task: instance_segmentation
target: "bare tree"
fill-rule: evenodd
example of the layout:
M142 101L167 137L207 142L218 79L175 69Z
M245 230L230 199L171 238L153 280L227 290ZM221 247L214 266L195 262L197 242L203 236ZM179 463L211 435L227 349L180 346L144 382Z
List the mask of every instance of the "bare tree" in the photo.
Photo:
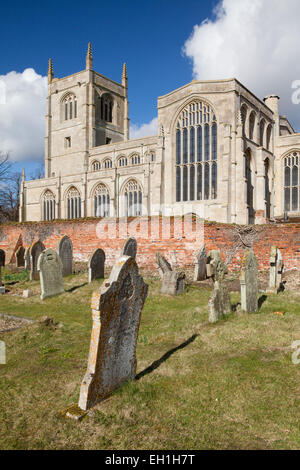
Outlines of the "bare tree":
M0 151L0 182L2 182L8 175L11 169L12 165L12 164L9 160L9 153L4 153Z

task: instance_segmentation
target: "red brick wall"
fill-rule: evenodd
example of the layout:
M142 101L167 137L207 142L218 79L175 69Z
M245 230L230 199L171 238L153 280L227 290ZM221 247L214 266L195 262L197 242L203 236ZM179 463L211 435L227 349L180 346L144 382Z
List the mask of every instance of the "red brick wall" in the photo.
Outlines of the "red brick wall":
M239 269L240 261L243 252L249 244L253 244L254 250L259 262L259 269L267 269L269 265L270 249L271 245L275 245L281 250L286 269L300 268L300 224L263 225L243 226L205 222L203 228L194 221L178 218L169 219L156 217L148 218L142 218L130 219L126 222L109 219L98 226L100 219L85 219L73 221L63 221L32 223L12 223L5 225L0 225L0 248L5 250L7 263L15 261L14 253L22 243L25 248L35 241L40 239L46 247L57 248L58 241L62 236L67 235L71 238L73 245L74 259L78 261L86 261L95 248L100 247L106 252L107 266L111 266L119 254L122 243L130 235L135 236L138 242L138 251L137 260L139 265L150 270L155 269L154 258L155 252L159 250L175 265L185 268L193 266L194 260L194 253L204 242L207 249L220 249L228 263L231 270Z

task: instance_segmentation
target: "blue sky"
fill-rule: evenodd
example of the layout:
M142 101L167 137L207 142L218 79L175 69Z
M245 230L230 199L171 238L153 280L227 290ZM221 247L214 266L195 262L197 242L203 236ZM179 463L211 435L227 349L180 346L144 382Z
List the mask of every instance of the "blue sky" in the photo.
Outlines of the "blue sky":
M1 24L0 36L1 44L8 44L7 48L1 48L0 75L12 70L21 72L30 66L38 73L43 75L47 74L48 58L53 58L55 76L61 77L85 68L85 57L88 41L92 42L94 61L94 70L117 81L121 81L122 63L126 60L129 77L129 95L131 106L131 120L135 123L144 122L154 117L156 113L156 97L184 84L192 79L192 69L190 61L181 54L181 48L191 33L194 24L201 21L211 14L212 1L202 2L198 0L188 1L188 9L186 2L175 0L126 0L77 2L53 0L49 3L32 1L4 2L1 7L1 16L6 20Z
M157 97L178 88L194 79L214 79L236 77L261 98L272 93L281 95L280 110L282 114L287 114L295 127L300 128L300 104L291 101L293 82L300 79L300 62L297 57L297 45L300 41L300 0L152 0L148 1L126 0L77 2L66 0L46 2L17 1L1 3L0 53L0 150L10 150L12 158L19 161L17 168L24 166L28 175L39 164L38 160L43 158L43 150L46 78L49 56L53 59L55 77L62 77L84 69L87 44L92 41L95 70L117 81L121 81L122 63L127 62L129 82L130 119L136 130L144 130L153 134L153 120L156 116ZM1 104L1 81L5 83L8 99L5 105Z

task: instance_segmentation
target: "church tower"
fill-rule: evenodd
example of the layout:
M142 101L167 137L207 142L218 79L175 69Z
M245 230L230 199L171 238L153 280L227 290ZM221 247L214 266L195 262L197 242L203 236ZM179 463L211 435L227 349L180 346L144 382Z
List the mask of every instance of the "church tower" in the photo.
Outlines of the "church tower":
M129 139L129 127L127 77L126 65L124 64L121 84L106 77L93 70L93 57L91 44L89 42L86 57L86 66L84 70L63 78L55 78L52 60L49 59L45 149L45 177L55 177L82 173L87 171L90 153L97 147L124 141Z

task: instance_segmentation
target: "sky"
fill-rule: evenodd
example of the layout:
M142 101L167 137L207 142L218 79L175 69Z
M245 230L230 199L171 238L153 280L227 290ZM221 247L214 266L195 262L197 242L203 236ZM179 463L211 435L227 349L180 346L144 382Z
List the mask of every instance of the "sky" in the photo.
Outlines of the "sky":
M0 151L9 151L12 160L17 161L16 170L24 166L27 176L41 164L44 152L45 111L48 58L52 57L55 77L62 77L84 69L87 44L91 40L94 60L93 65L94 70L120 83L123 62L127 62L131 128L131 138L157 134L157 97L173 90L195 79L219 79L235 77L260 98L273 93L280 95L280 112L287 115L295 129L300 129L300 63L298 59L300 0L179 0L115 0L111 2L97 1L81 2L65 0L52 0L51 7L46 2L16 1L1 3L1 16L0 43Z

